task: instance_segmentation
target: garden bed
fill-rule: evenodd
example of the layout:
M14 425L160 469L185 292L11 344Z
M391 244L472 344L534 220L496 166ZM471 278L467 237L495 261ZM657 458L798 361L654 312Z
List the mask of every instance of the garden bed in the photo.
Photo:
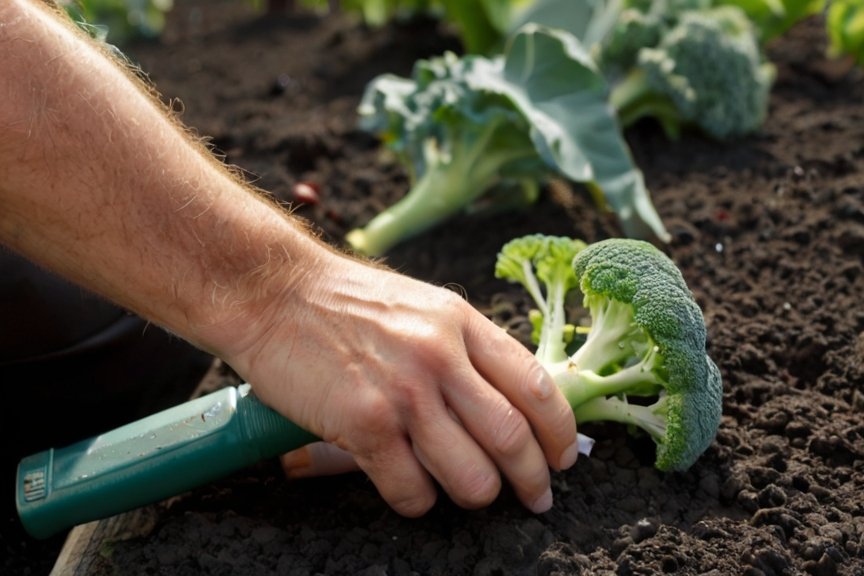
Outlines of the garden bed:
M614 426L584 426L599 441L592 456L552 478L556 506L540 516L527 512L507 490L487 510L463 511L442 497L430 514L415 520L400 518L385 505L370 482L359 474L306 481L285 481L274 463L265 463L162 505L158 521L146 536L108 544L90 573L107 575L290 574L441 575L582 574L864 574L864 306L864 74L826 57L820 21L804 22L769 48L779 72L767 123L759 135L722 145L690 134L670 144L655 125L645 122L627 133L634 153L673 240L664 250L677 262L706 315L710 352L725 377L724 415L716 442L688 473L666 475L653 469L653 443ZM160 42L135 45L128 52L194 129L279 199L290 202L296 182L319 184L321 203L297 208L333 244L407 190L405 173L369 136L357 130L355 109L366 82L381 72L409 73L413 61L459 45L432 21L398 23L373 31L346 18L305 14L266 18L239 2L181 3ZM463 217L395 249L386 260L392 267L423 280L457 287L478 308L527 343L527 297L492 275L496 251L509 239L532 232L575 236L589 242L620 234L613 219L598 213L583 190L556 184L527 212Z

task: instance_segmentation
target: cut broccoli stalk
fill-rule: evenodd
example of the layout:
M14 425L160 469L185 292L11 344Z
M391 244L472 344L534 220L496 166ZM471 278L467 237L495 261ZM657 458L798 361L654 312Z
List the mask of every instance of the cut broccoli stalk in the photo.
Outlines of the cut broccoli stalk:
M462 124L460 134L454 134L448 139L451 150L440 150L437 143L431 138L424 143L425 171L403 198L374 217L365 227L352 230L346 236L346 241L363 255L381 256L402 240L420 234L452 217L486 194L489 188L501 180L500 175L510 163L537 158L535 148L525 132L516 132L510 118L500 115L482 123Z
M524 285L543 316L536 355L569 401L577 422L612 421L635 426L647 432L657 444L656 468L663 470L684 470L691 466L713 441L721 418L722 386L719 372L705 351L705 329L703 317L675 264L649 243L618 238L584 247L583 243L566 238L533 235L511 241L501 249L496 267L496 276ZM565 327L567 293L578 287L584 295L583 303L590 313L592 325L584 343L570 355Z

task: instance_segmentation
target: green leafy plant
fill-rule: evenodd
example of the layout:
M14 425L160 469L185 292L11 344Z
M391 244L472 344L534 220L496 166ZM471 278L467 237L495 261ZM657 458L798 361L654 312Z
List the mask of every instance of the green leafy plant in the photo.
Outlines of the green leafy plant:
M337 4L341 10L360 14L364 22L373 26L379 26L395 18L408 18L419 15L430 15L438 18L454 28L462 41L464 53L489 55L502 52L507 39L525 24L530 23L566 30L581 38L603 32L597 29L597 25L611 25L617 7L621 0L599 0L581 1L559 0L315 0L296 0L305 6L328 9ZM602 13L608 17L605 23L596 16Z
M864 4L859 0L831 0L826 13L826 23L830 45L830 54L834 56L851 55L858 65L864 66Z
M592 45L604 36L613 24L620 9L621 0L481 0L475 3L458 0L441 0L445 7L445 17L455 24L461 35L468 53L489 54L502 51L506 40L528 23L566 31L575 36L586 46Z
M825 0L717 0L716 4L735 6L743 10L754 24L758 32L761 42L765 43L785 33L794 25L805 18L819 13L824 8Z
M829 42L828 56L833 57L851 56L854 61L860 65L864 65L864 3L858 0L716 0L718 5L729 5L741 8L753 22L763 44L787 32L789 28L806 18L819 14L823 14Z
M479 53L490 51L494 47L500 47L502 36L496 23L509 18L509 14L519 4L531 4L532 0L477 0L470 2L453 0L297 0L304 6L317 9L330 10L337 6L342 12L359 14L365 24L375 27L381 26L394 19L406 19L422 15L435 17L454 25L461 38L466 52ZM256 4L260 4L261 0L254 0Z
M60 4L74 21L97 38L119 45L123 44L135 38L159 36L164 26L166 14L173 6L173 0L62 0Z
M634 426L648 433L657 445L655 465L659 470L684 470L690 467L714 440L722 412L722 383L719 371L705 351L706 332L702 313L674 263L650 243L627 239L612 239L586 246L579 240L537 234L512 240L501 249L495 268L495 276L524 286L538 307L533 315L536 355L569 401L577 422L610 421ZM590 313L592 323L583 342L574 336L575 329L567 321L568 297L579 290L583 295L583 305Z
M420 14L440 14L440 7L437 1L433 0L341 0L340 5L343 10L359 12L366 23L373 26L381 26L391 19L399 17L410 17ZM319 3L325 4L332 3L332 0L315 0Z
M616 214L627 236L669 238L652 204L641 173L635 166L608 101L608 86L589 56L573 35L529 24L513 37L504 56L492 58L471 55L460 58L451 53L417 63L411 80L386 74L370 82L359 108L361 127L380 136L408 167L413 186L404 198L372 219L365 227L350 231L345 240L357 251L372 256L384 254L396 243L420 233L473 206L481 196L498 205L529 202L537 196L538 184L553 175L588 184L595 192L595 197Z

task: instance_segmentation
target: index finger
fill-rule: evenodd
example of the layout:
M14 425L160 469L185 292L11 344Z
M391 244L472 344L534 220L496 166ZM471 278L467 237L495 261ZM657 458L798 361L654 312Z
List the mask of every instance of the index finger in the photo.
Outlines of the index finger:
M551 377L528 349L492 322L478 313L478 318L469 320L465 333L465 343L469 357L475 368L484 378L504 395L528 420L550 466L557 470L567 469L575 463L579 452L575 419L568 402Z

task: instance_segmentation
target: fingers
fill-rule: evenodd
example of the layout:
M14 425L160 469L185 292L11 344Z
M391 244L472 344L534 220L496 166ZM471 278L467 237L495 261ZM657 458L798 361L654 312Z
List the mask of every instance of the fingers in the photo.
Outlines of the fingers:
M416 456L406 425L405 413L399 408L401 404L398 391L401 385L386 390L370 389L353 397L351 403L345 406L346 413L350 413L350 425L332 442L352 454L358 467L367 474L385 501L398 513L407 517L418 517L426 513L436 502L437 490L429 474ZM427 402L421 398L435 396L427 389L413 396L421 410Z
M439 403L432 409L427 410L427 418L412 420L413 424L409 428L414 445L414 452L421 463L438 482L456 504L464 508L472 509L487 506L497 497L501 487L500 476L496 465L483 449L461 424L448 411L439 396Z
M359 467L351 454L332 444L324 442L316 442L283 455L279 460L287 478L294 479L316 477L342 474L357 471Z
M546 459L550 466L559 470L567 469L575 463L578 455L578 444L575 419L569 404L552 379L526 348L483 316L468 325L466 332L466 344L471 361L484 378L503 394L512 405L526 417L545 454Z
M479 373L454 379L451 387L445 389L446 400L468 430L508 479L522 502L533 512L547 511L552 504L548 466L558 469L570 468L575 462L578 452L575 421L571 409L553 381L528 350L492 323L482 317L470 320L465 332L465 341L473 366Z
M406 453L397 451L359 464L372 478L382 495L399 513L411 516L415 510L422 514L431 501L418 505L417 494L428 492L406 483L405 478L430 478L419 472L425 470L434 477L455 503L466 508L477 508L490 504L500 491L502 472L526 507L539 514L552 507L549 467L568 468L575 462L578 451L575 421L569 405L551 379L528 350L478 313L469 315L463 331L464 348L451 350L435 364L440 387L416 387L404 382L397 387L403 400L397 410L402 416L403 429L412 444L418 471L403 469ZM415 374L417 382L429 381L421 372Z
M454 396L449 400L453 409L477 443L481 446L497 468L510 482L519 499L532 511L539 513L547 511L552 506L552 497L548 467L544 454L537 442L525 417L497 391L488 386L479 374L474 374L474 394L466 394L460 390L458 397Z
M364 427L382 438L400 438L398 442L387 441L384 445L366 445L363 450L356 453L357 462L373 481L384 499L398 512L406 516L420 516L434 504L436 492L432 481L433 477L456 504L466 508L478 508L490 504L500 491L501 481L496 466L474 439L448 411L438 387L417 385L423 380L418 377L401 382L392 392L389 398L399 398L395 412L376 408L371 409L367 414L379 414L369 419ZM401 415L395 420L389 421L385 416L388 412Z
M364 470L375 485L382 498L398 513L407 517L419 517L426 513L434 505L437 495L436 489L427 472L418 460L407 440L392 442L387 448L375 451L366 457L357 456L357 464Z

